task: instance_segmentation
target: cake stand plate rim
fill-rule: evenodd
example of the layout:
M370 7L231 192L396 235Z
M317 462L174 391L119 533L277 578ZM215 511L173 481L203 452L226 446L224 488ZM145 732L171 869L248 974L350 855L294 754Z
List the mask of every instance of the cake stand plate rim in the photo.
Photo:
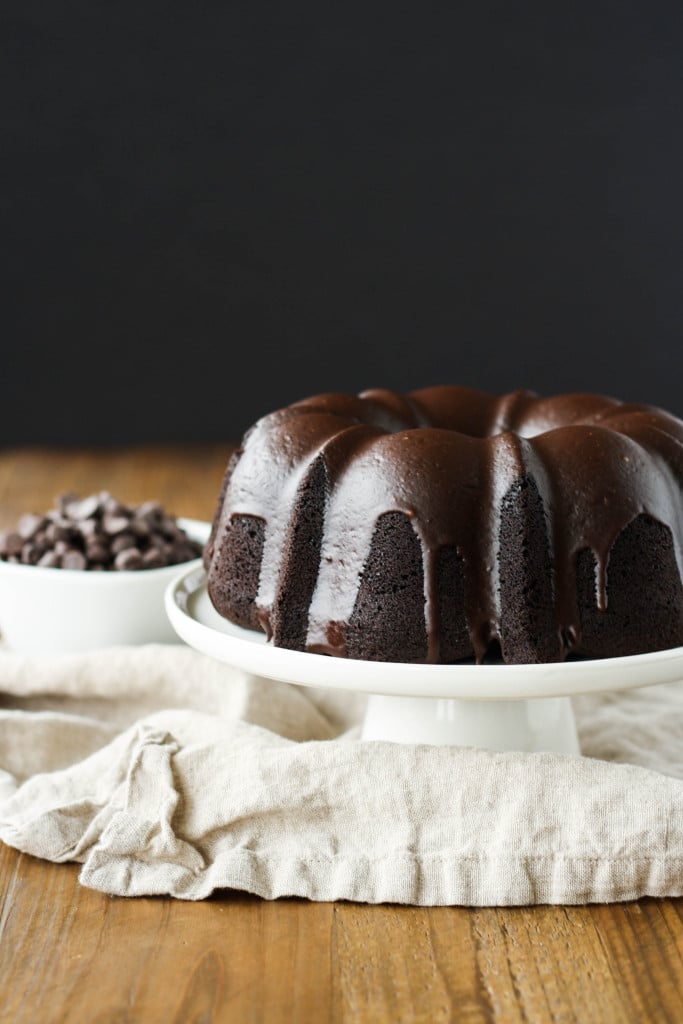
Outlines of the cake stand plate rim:
M170 583L165 594L166 611L175 631L188 645L218 660L258 676L306 686L394 696L475 700L518 700L623 690L683 680L683 647L619 658L530 665L433 665L360 661L276 648L266 642L264 635L238 627L222 619L209 603L204 570L195 565L184 568Z

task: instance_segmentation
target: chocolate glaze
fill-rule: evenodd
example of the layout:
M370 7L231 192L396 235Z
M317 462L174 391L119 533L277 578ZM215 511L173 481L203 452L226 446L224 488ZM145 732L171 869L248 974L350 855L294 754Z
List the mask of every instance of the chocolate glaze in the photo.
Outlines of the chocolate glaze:
M623 530L638 516L648 516L670 529L679 574L683 573L683 422L660 410L589 394L573 394L544 399L524 390L499 397L460 387L444 386L402 394L376 389L357 396L334 394L316 396L265 417L250 430L228 472L207 554L209 593L223 615L227 611L216 590L225 572L222 531L235 517L252 516L264 522L264 539L256 605L259 622L270 637L283 581L283 565L291 560L291 534L311 489L308 479L324 479L320 528L314 540L320 567L307 585L310 600L304 650L346 656L346 627L352 617L376 525L385 513L400 513L409 518L422 546L427 662L439 661L439 561L456 559L464 575L464 613L474 655L480 662L493 642L501 641L501 512L512 489L522 481L533 481L535 508L544 520L552 572L554 658L581 651L581 619L577 596L577 554L587 549L594 555L596 606L607 609L610 550Z

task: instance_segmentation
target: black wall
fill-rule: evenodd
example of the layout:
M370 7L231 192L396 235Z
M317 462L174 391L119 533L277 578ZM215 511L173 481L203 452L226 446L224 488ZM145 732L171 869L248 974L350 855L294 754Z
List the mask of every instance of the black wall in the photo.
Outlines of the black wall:
M449 381L500 391L525 385L545 393L583 388L654 402L683 415L683 7L679 4L458 4L190 3L17 0L2 6L0 84L4 112L1 162L3 235L0 443L235 438L257 415L310 393L387 385L402 389Z

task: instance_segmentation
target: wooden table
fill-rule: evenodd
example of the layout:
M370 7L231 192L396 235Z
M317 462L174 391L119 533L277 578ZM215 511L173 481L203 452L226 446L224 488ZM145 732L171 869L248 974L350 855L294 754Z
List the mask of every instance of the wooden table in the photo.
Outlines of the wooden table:
M683 1018L683 900L648 900L615 906L478 909L316 904L298 900L267 901L227 891L199 905L157 898L131 899L112 898L78 887L78 866L46 864L0 845L0 1021L19 1024L112 1022L312 1022L517 1022L682 1022ZM83 494L106 487L128 502L158 497L178 514L207 519L212 513L229 445L92 451L0 451L0 528L13 524L21 512L49 508L56 493L69 489Z

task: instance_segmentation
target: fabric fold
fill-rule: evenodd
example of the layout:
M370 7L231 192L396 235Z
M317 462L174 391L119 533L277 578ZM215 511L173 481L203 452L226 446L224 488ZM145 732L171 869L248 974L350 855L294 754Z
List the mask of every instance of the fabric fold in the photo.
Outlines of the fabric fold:
M364 702L345 694L311 690L250 678L181 647L148 647L45 660L0 654L0 838L13 847L52 861L80 861L82 884L117 896L167 894L196 901L221 888L241 889L269 899L285 896L427 905L502 905L602 902L683 894L683 687L679 684L575 700L583 757L358 741L357 730Z

